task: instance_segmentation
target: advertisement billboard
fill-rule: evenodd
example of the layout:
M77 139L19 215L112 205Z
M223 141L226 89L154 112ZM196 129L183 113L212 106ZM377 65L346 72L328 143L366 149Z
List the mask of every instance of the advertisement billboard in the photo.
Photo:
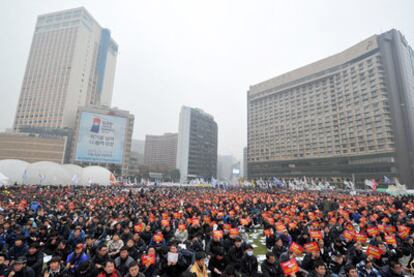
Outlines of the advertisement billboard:
M78 138L75 159L76 161L96 163L122 164L123 158L123 152L126 134L127 119L122 117L105 115L101 114L86 112L82 112L81 114Z

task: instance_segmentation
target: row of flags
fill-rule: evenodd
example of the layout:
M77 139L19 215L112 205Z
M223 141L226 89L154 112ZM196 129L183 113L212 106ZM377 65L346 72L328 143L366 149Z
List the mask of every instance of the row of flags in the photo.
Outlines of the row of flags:
M312 178L309 178L305 177L299 179L297 178L291 179L287 181L283 179L283 180L274 177L270 180L265 181L261 179L255 181L254 185L261 187L270 187L275 186L281 188L286 188L296 190L310 189L321 190L334 189L327 180L316 179ZM379 185L375 179L366 179L364 182L365 186L370 188L374 191L376 191ZM343 183L346 189L353 191L355 191L355 182L348 180L344 180ZM384 184L389 185L393 184L400 185L400 184L397 178L394 178L394 182L386 176L383 176L382 180Z

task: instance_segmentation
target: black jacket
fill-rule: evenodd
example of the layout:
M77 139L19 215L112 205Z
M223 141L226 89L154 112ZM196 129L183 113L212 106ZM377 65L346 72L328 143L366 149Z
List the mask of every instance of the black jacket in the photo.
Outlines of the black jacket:
M43 252L38 251L33 255L27 254L26 257L27 261L27 265L32 268L35 273L36 276L40 276L41 272L42 272L43 262Z
M237 265L241 265L241 262L244 255L244 251L243 251L242 247L236 248L238 247L234 246L229 250L228 255L228 256L230 263L230 264Z
M258 263L257 259L254 255L250 256L249 256L246 254L245 254L242 259L241 264L241 272L243 277L249 277L256 276L258 273Z
M32 268L31 268L27 266L25 267L20 271L15 273L14 277L34 277L36 276L35 273Z
M261 267L262 275L264 277L273 277L280 276L281 273L279 272L278 267L276 264L271 264L266 260L262 263Z
M214 258L213 256L209 262L208 270L209 269L211 273L211 276L214 277L218 277L222 276L218 274L214 271L215 268L221 272L223 272L226 267L229 263L227 258L223 257L223 259L219 260L214 256Z
M275 255L276 259L279 259L282 253L286 252L287 250L284 246L280 247L279 247L275 245L272 249L272 253Z

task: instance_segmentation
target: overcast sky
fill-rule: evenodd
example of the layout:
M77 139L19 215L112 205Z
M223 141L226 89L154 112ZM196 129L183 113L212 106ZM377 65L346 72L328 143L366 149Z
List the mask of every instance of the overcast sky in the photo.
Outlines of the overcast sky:
M4 0L0 10L0 32L2 39L0 55L0 78L1 82L0 97L0 131L12 126L37 15L80 6L84 6L101 25L110 29L119 49L112 105L130 111L135 115L134 138L143 139L146 134L161 134L165 132L177 132L179 112L182 105L198 107L213 115L219 126L219 154L232 154L238 158L242 158L242 150L246 143L246 93L250 85L257 83L338 52L372 35L393 28L399 29L406 37L410 44L414 46L414 1L382 0L361 0L325 1L309 0L297 1L289 0L271 1L213 0L203 1L193 0L183 1L177 0L119 1L93 0L89 1L67 0Z

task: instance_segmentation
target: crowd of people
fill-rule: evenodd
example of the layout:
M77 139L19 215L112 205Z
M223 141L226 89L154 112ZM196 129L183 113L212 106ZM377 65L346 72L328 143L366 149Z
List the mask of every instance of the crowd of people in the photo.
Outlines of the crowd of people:
M14 186L0 189L0 276L42 276L49 277L72 276L124 277L181 276L211 277L240 276L246 277L263 276L351 276L410 276L414 254L414 197L394 197L383 194L372 194L352 195L332 191L326 192L291 191L274 189L246 188L242 189L186 188L173 187L167 188L79 187L66 186L45 187ZM260 261L255 253L256 245L252 245L247 235L254 230L262 230L265 238L265 259Z

